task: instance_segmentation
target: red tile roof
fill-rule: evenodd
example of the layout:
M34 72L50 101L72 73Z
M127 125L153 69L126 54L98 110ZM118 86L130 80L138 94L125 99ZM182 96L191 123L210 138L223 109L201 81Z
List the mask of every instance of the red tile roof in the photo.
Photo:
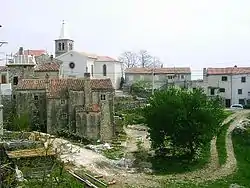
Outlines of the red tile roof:
M191 69L188 67L169 67L167 68L155 68L154 70L155 74L191 74ZM132 67L134 68L129 68L125 70L125 73L140 74L152 74L152 70L154 69L150 68L142 68Z
M23 53L23 55L26 55L39 56L47 53L46 50L24 50ZM15 54L17 55L20 53L18 52Z
M71 90L82 91L84 90L84 87L85 79L49 79L48 88L48 97L54 98L58 98L62 94L69 89ZM46 88L46 80L44 79L24 79L20 81L16 87L16 90L45 90ZM92 79L94 80L90 80L91 89L94 90L106 90L113 91L113 87L110 79Z
M95 61L109 62L115 62L118 61L108 56L97 56L97 60Z
M60 69L60 63L56 62L51 62L47 63L43 63L39 64L35 67L35 71L38 72L58 72Z
M207 74L210 75L226 75L231 74L235 75L240 74L250 74L250 67L228 67L224 68L207 68Z

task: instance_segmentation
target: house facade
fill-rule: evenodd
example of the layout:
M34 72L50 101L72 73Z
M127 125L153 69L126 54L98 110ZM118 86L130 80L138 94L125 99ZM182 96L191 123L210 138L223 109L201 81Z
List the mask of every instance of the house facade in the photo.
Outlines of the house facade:
M206 83L207 88L206 92L208 96L214 96L218 95L225 99L225 107L229 107L233 104L240 104L245 105L250 103L250 67L240 67L234 66L236 67L218 68L208 68L203 70L203 78L205 85Z
M30 120L31 126L39 123L43 129L42 131L52 134L62 131L67 131L78 136L94 140L98 140L107 141L112 139L115 133L114 132L113 108L114 92L110 79L90 79L88 73L85 78L81 79L66 78L62 79L50 79L48 76L44 79L22 79L18 84L13 94L15 95L17 113L20 115L24 113L27 113Z
M129 68L125 70L125 83L130 86L134 83L140 81L142 81L152 83L154 82L154 88L157 89L166 86L172 85L176 85L182 87L187 87L188 83L191 82L191 69L188 67L181 67L155 68L154 70L151 68L137 68L133 67L135 68Z
M99 56L95 54L91 54L83 52L75 51L74 48L74 41L67 35L65 35L66 31L65 24L63 22L61 32L59 39L55 40L55 58L63 62L61 68L60 75L65 78L70 77L78 78L82 78L85 73L90 73L91 78L107 78L111 79L112 84L115 89L119 89L122 75L122 68L123 64L120 62L110 57L106 56Z

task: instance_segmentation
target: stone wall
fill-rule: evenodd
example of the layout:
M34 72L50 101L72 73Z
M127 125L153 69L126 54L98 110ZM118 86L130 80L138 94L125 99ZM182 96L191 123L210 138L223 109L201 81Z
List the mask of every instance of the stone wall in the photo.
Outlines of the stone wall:
M25 66L11 65L9 66L8 67L8 71L9 81L12 85L13 83L13 79L16 75L18 77L18 81L19 80L23 78L29 79L30 78L34 78L34 66L29 65Z
M16 105L16 113L20 116L24 115L26 116L27 115L29 119L29 125L32 130L36 130L46 132L47 117L46 108L46 95L45 90L22 91L21 91L19 90L20 91L15 91Z

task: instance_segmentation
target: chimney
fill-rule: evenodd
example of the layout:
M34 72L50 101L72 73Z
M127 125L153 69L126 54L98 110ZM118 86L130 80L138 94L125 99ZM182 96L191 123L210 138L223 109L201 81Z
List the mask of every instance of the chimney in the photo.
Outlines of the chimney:
M235 65L234 68L237 68L237 65Z
M161 68L163 68L163 64L161 64Z
M53 55L50 55L50 63L54 62L53 61Z
M20 47L19 50L19 55L23 55L23 47Z
M84 79L85 77L84 86L84 90L85 104L87 108L88 108L88 107L91 103L92 99L91 98L92 95L91 94L92 91L91 90L90 75L90 73L84 73Z
M205 83L207 80L207 69L205 68L203 68L203 79Z
M45 79L45 83L48 84L49 82L49 76L46 72Z

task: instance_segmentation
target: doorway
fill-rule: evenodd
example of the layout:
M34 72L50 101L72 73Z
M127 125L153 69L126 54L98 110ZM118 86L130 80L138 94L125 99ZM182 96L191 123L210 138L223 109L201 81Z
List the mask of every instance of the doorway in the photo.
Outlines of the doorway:
M231 99L225 99L225 105L228 109L231 105Z

